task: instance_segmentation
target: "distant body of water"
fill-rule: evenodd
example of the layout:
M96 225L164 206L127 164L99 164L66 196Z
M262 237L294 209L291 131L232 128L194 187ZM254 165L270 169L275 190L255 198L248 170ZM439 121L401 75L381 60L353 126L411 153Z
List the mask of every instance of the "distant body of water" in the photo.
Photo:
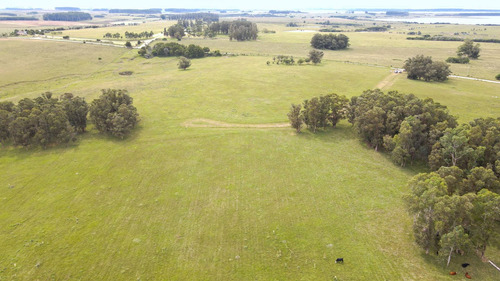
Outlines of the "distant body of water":
M479 24L495 24L500 25L500 16L477 16L455 17L440 17L421 17L413 18L409 17L405 18L377 18L376 20L384 21L405 22L413 22L429 24L432 23L439 23L462 24L474 25Z

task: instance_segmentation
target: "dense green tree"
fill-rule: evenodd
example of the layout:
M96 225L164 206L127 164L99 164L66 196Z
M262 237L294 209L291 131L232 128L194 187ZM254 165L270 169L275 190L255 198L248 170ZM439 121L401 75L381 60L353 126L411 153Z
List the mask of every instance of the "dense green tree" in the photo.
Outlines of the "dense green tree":
M297 133L300 133L302 124L303 124L303 118L301 112L302 107L301 107L300 103L299 105L292 104L290 110L290 112L288 114L288 118L290 122L291 126L291 127L295 129Z
M181 69L185 70L191 66L191 61L185 57L181 57L183 56L179 57L178 66L179 69Z
M205 56L205 52L202 47L198 46L199 45L190 44L187 48L185 54L187 58L201 58Z
M317 33L312 37L311 42L311 46L317 49L323 49L336 50L343 49L347 48L350 44L349 43L349 38L343 34L321 34Z
M457 251L466 249L470 246L471 242L469 236L461 225L455 227L452 231L443 235L440 241L440 245L441 249L440 248L439 254L443 256L447 256L447 267L451 260L452 255Z
M65 112L69 122L77 132L84 132L86 128L87 122L87 116L89 108L87 103L84 98L72 96L74 95L70 93L66 93L60 97L61 104Z
M179 42L185 35L185 27L179 24L176 24L171 26L168 29L168 33L171 38L176 38Z
M458 166L463 168L467 168L465 164L460 165L459 160L465 159L469 156L473 155L474 149L468 145L467 126L463 125L455 128L448 128L440 139L441 146L440 151L445 163L449 166Z
M30 118L21 116L17 116L9 125L9 134L12 140L14 145L28 146L32 143L32 139L36 131L35 130L33 122L30 121Z
M236 20L231 22L229 27L229 31L228 32L230 40L236 39L237 41L241 41L256 40L258 35L258 29L256 24L243 19L239 20Z
M317 128L321 126L323 118L324 118L323 115L320 101L318 97L314 97L313 99L307 100L304 101L304 109L303 114L304 122L307 126L310 129L314 132L316 132Z
M14 111L14 103L10 102L0 102L0 142L4 142L9 139L10 135L9 130L9 125L14 117L13 115Z
M309 53L308 57L311 62L315 64L321 63L321 61L323 57L324 53L320 51L315 50L311 50Z
M122 138L132 130L137 124L139 120L136 108L132 105L133 99L128 95L126 90L116 89L108 89L106 90L102 90L102 94L99 98L92 101L89 111L90 120L94 123L95 127L101 132L110 134Z
M130 48L132 48L132 45L130 41L128 41L125 43L125 47Z
M74 137L74 132L63 109L60 104L54 105L46 104L33 109L29 117L31 124L33 125L34 131L33 139L30 141L34 144L38 144L46 147L49 145L69 142Z
M480 51L480 45L478 44L474 45L474 42L468 39L466 39L463 44L459 46L457 51L457 55L461 56L465 56L469 58L476 59L478 59Z
M421 79L428 81L442 81L446 80L448 76L451 72L448 65L443 62L433 62L431 57L425 57L422 55L417 55L416 57L410 58L405 61L404 67L407 72L407 78L416 80Z
M474 207L472 211L472 217L471 238L475 248L477 250L481 253L481 257L483 257L487 246L490 240L495 237L498 237L499 233L497 232L498 222L500 219L500 195L491 191L486 189L482 189L478 193L474 202Z
M333 127L336 127L336 125L341 119L345 119L346 117L349 100L343 95L338 95L335 93L320 97L320 101L322 109L324 116L323 127L330 125Z

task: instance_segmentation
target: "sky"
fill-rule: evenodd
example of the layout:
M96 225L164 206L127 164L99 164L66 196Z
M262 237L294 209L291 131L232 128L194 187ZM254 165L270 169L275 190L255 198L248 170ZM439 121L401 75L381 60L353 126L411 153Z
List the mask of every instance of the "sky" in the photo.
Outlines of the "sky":
M242 10L255 9L303 10L314 9L328 9L332 10L339 9L373 8L388 9L411 9L434 8L486 9L500 9L500 1L496 0L426 0L352 0L346 1L324 0L186 0L182 1L162 0L142 0L138 1L122 0L17 0L0 0L0 8L10 7L29 8L44 8L65 7L94 8L192 8L215 9L244 9Z

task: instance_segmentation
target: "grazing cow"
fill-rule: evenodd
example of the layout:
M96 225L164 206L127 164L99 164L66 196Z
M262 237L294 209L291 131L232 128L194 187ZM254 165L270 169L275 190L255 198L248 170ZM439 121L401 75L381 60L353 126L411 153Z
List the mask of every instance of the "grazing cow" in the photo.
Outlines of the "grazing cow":
M464 263L460 265L464 268L465 268L469 266L471 264L468 263Z
M458 273L454 272L451 272L448 274L452 275L456 275Z
M468 273L467 271L465 274L465 276L466 278L471 279L471 277Z
M337 258L335 262L336 263L343 263L344 261L344 259L342 258Z

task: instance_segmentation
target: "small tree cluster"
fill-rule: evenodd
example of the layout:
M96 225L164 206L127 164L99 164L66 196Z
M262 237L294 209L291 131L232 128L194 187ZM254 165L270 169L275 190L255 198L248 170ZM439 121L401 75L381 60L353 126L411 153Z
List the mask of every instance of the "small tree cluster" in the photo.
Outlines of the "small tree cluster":
M311 42L311 46L317 49L339 50L347 48L350 44L349 43L349 39L346 35L342 34L337 34L339 35L333 34L321 34L317 33L312 37Z
M130 32L126 31L125 34L125 38L134 39L149 38L153 37L154 34L153 31L147 32L148 31L139 32L141 33Z
M329 126L335 127L340 120L346 118L347 108L349 101L344 95L330 94L325 96L315 97L309 100L304 101L303 106L292 104L288 117L290 121L292 128L296 129L297 132L300 132L303 122L311 130L315 133L318 128L326 128Z
M180 58L179 56L178 68L181 69L185 70L191 66L191 61L185 57L181 56Z
M433 62L431 57L425 57L422 55L417 55L416 57L410 58L405 61L404 67L407 72L407 78L416 80L421 79L427 81L445 81L451 73L449 69L449 65L443 62Z
M15 145L27 146L36 145L40 145L44 148L48 146L68 142L74 138L75 132L83 132L86 127L86 117L88 110L87 104L83 98L75 97L71 94L65 94L59 99L53 97L52 93L48 92L34 99L30 99L26 98L19 101L17 105L10 102L0 102L0 142L4 143L11 142Z
M230 40L234 39L238 41L243 41L256 40L258 35L258 29L256 24L243 19L241 20L232 21L229 27L229 36Z
M392 91L386 94L377 89L365 91L362 95L351 99L349 109L349 122L353 124L362 138L377 150L383 145L392 155L393 161L403 166L409 161L419 159L426 160L434 144L443 133L446 128L456 126L456 119L449 114L446 107L435 102L430 98L422 100L411 94L407 95Z
M313 64L317 64L322 62L321 61L323 57L324 53L320 51L315 50L311 50L309 53L307 61L308 63L309 61L312 62Z
M176 56L183 56L189 58L202 58L206 56L219 56L222 54L217 50L211 53L209 47L202 47L197 45L191 44L188 46L183 45L173 42L168 43L158 43L154 45L152 49L144 47L138 51L139 55L146 57L153 56L167 57Z
M106 90L102 90L101 96L97 99L92 101L89 112L90 119L98 130L103 133L109 134L123 139L135 127L139 120L139 116L136 108L132 105L133 99L128 95L126 90L108 89Z
M168 28L168 33L171 38L176 38L179 42L185 35L185 29L180 23L173 25Z
M465 171L457 167L452 167L442 167L435 172L415 176L408 184L411 191L405 198L414 219L413 224L413 230L416 242L429 254L429 251L436 252L447 259L448 265L452 256L458 253L462 254L473 248L483 257L489 242L498 237L497 229L500 218L500 180L490 168L476 167L469 171Z
M473 59L478 59L479 57L480 49L479 44L475 44L475 46L473 41L467 39L464 42L461 46L459 46L457 51L457 55L461 57L467 57Z

